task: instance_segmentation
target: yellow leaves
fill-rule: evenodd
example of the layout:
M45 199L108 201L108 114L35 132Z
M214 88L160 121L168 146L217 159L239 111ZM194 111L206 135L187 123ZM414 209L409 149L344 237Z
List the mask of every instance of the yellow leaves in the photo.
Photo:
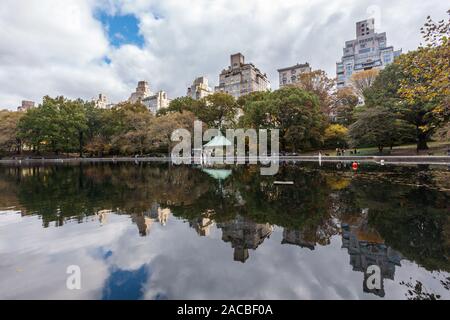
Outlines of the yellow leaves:
M404 78L401 82L400 88L398 92L402 98L411 104L422 103L435 103L437 107L442 99L450 94L450 45L445 41L443 45L429 48L421 48L417 50L401 56L396 62L401 68L403 72Z

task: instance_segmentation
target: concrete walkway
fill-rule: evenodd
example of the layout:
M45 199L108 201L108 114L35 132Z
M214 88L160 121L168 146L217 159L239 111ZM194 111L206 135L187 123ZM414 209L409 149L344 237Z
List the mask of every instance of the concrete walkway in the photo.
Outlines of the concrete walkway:
M383 159L385 164L435 164L450 165L450 156L321 156L321 162L352 162L354 161L362 163L372 162L373 163L380 163ZM10 159L0 160L0 164L10 164L14 165L29 164L50 164L73 163L105 163L132 162L138 163L145 162L170 162L171 158L169 157L141 157L137 158L133 157L106 157L104 158L72 158L50 159ZM319 162L319 156L280 156L279 159L282 162ZM247 158L237 158L236 160L242 161L249 160L248 156ZM259 159L257 158L251 158L256 163ZM270 161L273 160L273 156L272 158L265 158ZM189 158L185 159L189 161Z

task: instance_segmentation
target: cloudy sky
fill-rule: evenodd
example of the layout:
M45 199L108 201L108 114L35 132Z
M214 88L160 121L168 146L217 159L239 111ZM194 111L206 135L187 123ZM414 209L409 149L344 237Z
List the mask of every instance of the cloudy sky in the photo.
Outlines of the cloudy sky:
M0 7L0 108L15 109L24 98L41 102L43 95L62 95L72 98L90 99L102 91L113 103L126 99L139 80L148 80L153 91L164 89L172 98L185 94L187 86L199 75L207 75L211 86L217 85L219 72L228 66L230 53L242 52L248 62L252 62L268 75L273 89L278 88L277 68L308 61L315 69L321 68L333 75L336 61L340 58L344 41L354 38L356 21L374 16L378 30L387 32L388 43L406 51L416 48L421 41L419 30L428 14L438 20L444 18L449 7L447 0L423 0L369 0L310 1L302 0L249 0L245 1L233 0L159 0L2 0Z

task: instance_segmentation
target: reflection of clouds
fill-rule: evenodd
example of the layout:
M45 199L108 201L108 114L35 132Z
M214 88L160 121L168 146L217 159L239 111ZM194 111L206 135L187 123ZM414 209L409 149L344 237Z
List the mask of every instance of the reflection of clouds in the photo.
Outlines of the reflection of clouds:
M0 221L11 220L10 216L19 216L15 223L11 224L6 228L1 227L0 266L0 298L67 299L97 299L101 297L101 290L104 280L108 274L107 265L93 253L97 247L108 245L127 225L123 223L126 217L114 216L113 222L100 228L98 223L68 223L63 227L42 229L41 223L37 217L22 217L18 214L0 215ZM66 289L67 267L72 264L79 265L81 269L82 283L82 290L70 290Z
M332 237L329 246L317 245L314 251L286 244L282 246L283 234L281 228L276 227L270 238L265 240L256 250L251 250L250 258L243 264L233 261L233 249L221 240L222 231L213 225L209 237L200 237L190 228L188 223L170 217L165 227L155 223L149 236L141 238L129 216L118 216L111 213L106 224L101 226L97 219L81 223L67 223L63 227L43 229L37 217L25 217L1 229L0 266L0 298L26 298L101 299L106 280L114 269L133 271L145 267L148 280L139 279L144 286L144 298L195 299L319 299L323 298L372 299L378 297L363 292L362 283L363 277L361 273L352 271L347 250L341 248L341 236ZM395 280L385 280L386 297L403 299L406 288L398 284L401 280L418 279L424 283L429 291L441 294L443 298L450 298L448 291L444 291L432 274L414 264L403 260L402 267L397 269ZM70 264L79 264L82 271L82 291L70 291L65 288L66 268ZM5 216L0 215L0 226Z

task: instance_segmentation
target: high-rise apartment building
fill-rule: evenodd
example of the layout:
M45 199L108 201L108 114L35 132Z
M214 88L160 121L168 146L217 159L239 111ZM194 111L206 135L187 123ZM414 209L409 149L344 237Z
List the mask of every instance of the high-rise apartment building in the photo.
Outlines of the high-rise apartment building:
M298 63L295 65L290 67L282 68L277 70L279 74L279 86L280 88L287 85L294 84L299 81L299 75L303 73L307 73L312 71L310 66L309 63L300 64Z
M17 110L18 111L24 112L30 109L35 107L35 103L34 101L30 101L24 100L21 102L21 106L18 107Z
M197 78L196 78L193 83L187 90L187 96L192 98L196 100L198 100L211 94L212 94L212 90L211 89L208 85L208 81L206 77L202 76Z
M266 75L263 73L251 63L245 63L244 56L240 53L231 55L230 60L230 66L222 71L219 76L219 85L215 87L215 92L225 92L237 98L248 93L256 91L264 91L269 89L269 81Z
M168 107L170 103L170 99L168 99L167 94L166 92L161 90L162 91L159 91L155 94L147 97L140 101L154 114L156 114L160 109Z
M102 109L109 109L113 107L115 105L113 104L108 102L107 96L101 93L100 93L98 97L98 98L92 100L94 103L95 107Z
M133 92L128 100L129 102L134 103L140 101L141 101L145 98L149 97L150 96L154 94L150 91L150 88L148 82L144 81L139 81L135 92Z
M337 83L338 89L349 85L352 74L365 70L374 69L372 68L382 69L387 65L393 62L395 57L401 55L401 50L395 51L393 46L387 46L386 32L376 34L374 25L375 21L373 18L365 20L356 23L356 39L345 42L345 46L343 50L343 56L340 62L336 63Z

